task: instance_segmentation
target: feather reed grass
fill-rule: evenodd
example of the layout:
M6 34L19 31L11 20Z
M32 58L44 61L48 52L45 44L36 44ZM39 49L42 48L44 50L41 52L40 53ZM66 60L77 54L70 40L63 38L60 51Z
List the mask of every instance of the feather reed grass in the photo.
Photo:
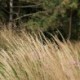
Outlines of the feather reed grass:
M74 44L69 41L60 42L59 39L55 38L53 39L57 42L55 44L54 40L53 43L52 43L45 38L46 42L46 44L45 45L40 42L37 36L38 35L35 35L35 39L32 35L28 34L25 34L25 32L22 32L22 34L20 36L7 30L2 30L4 31L0 31L0 80L80 80L80 51L79 46L80 48L80 43Z

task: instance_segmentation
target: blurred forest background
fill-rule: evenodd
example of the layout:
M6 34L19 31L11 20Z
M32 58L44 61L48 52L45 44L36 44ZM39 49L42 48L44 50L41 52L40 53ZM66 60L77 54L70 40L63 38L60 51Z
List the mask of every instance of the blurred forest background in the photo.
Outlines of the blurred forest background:
M59 31L63 34L64 38L69 39L80 40L80 0L0 0L0 26L1 28L4 23L7 26L9 24L12 26L9 26L17 29L26 29L28 31L35 31L35 32L39 30L41 30L45 33L44 34L48 36L48 32L50 33L59 35Z

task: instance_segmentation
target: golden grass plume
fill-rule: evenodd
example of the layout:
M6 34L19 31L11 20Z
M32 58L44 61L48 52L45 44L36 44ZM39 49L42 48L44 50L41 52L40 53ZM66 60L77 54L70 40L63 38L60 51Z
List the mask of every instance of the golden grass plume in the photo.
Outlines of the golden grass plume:
M20 37L18 35L11 32L7 30L3 30L5 31L0 31L0 80L80 80L80 51L79 46L80 48L80 43L78 42L75 44L71 43L70 41L66 42L61 42L56 38L54 38L57 43L57 44L55 43L56 42L52 43L46 39L46 43L45 45L40 42L36 35L35 34L35 39L32 35L28 34L26 34L23 32ZM58 46L56 45L58 44Z

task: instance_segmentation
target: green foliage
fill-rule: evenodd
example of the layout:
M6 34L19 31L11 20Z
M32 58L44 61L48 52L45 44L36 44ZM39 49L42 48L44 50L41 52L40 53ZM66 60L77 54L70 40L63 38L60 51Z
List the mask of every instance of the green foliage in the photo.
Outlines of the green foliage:
M26 6L31 4L38 5L40 5L38 6L33 8L33 7L29 9L25 8L24 10L23 8L21 9L19 8L18 10L15 11L19 11L19 9L20 9L20 12L17 17L23 16L23 15L31 13L29 14L32 14L28 16L24 18L24 17L19 18L18 20L20 21L20 20L24 23L26 24L26 28L29 29L33 30L42 29L44 31L48 31L49 27L50 28L54 31L55 28L56 30L56 28L61 30L62 31L64 32L61 32L67 34L64 36L68 37L70 33L71 33L70 37L72 38L79 39L80 29L80 7L79 0L17 0L22 3L22 2L26 4ZM3 16L6 16L4 12L2 10L0 13L0 18L4 20L6 18ZM0 4L5 5L3 4L7 4L5 3L9 1L8 0L6 1L7 0L0 0L1 3ZM21 4L17 4L17 6L19 5ZM42 10L38 10L40 9L42 9ZM72 28L71 29L71 30L68 29ZM16 0L15 2L17 2ZM39 7L39 9L37 8ZM35 10L36 8L36 12Z

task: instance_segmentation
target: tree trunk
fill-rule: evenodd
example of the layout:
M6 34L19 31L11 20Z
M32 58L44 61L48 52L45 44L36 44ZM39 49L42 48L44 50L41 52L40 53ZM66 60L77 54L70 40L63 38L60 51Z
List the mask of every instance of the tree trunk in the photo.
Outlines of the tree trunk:
M13 0L10 0L9 4L10 8L9 7L10 11L9 20L9 28L12 27L13 23Z
M72 9L71 11L69 21L69 30L68 37L68 41L71 37L71 33L72 25Z

